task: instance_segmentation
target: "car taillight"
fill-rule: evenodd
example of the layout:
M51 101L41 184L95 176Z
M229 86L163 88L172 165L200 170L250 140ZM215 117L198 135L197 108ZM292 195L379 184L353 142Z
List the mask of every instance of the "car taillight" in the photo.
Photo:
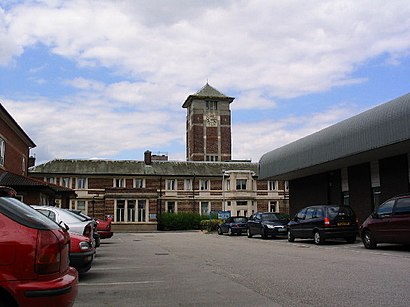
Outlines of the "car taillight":
M329 226L330 225L330 221L328 217L325 217L324 220L324 225Z
M88 224L84 229L83 235L91 239L92 235L92 228L90 224Z
M37 245L36 258L35 269L36 273L41 274L50 274L54 273L59 272L60 268L61 258L61 249L59 240L53 232L44 230L39 230L37 238Z

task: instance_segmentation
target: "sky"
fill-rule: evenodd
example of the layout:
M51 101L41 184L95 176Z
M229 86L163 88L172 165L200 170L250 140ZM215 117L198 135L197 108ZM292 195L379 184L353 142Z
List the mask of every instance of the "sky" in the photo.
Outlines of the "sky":
M185 161L185 144L186 110L181 106L188 96L197 92L207 83L226 95L235 98L231 105L232 119L232 158L236 160L249 159L257 163L263 154L292 142L352 116L410 92L410 5L408 0L317 1L267 0L118 0L112 1L60 0L29 1L0 0L0 102L37 146L30 151L39 164L54 159L94 159L143 160L144 151L167 153L171 161Z

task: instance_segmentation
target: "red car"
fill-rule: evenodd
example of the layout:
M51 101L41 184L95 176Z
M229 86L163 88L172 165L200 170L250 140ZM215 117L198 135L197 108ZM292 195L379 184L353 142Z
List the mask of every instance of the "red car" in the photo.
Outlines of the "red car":
M95 249L92 245L92 241L87 237L78 234L72 233L70 235L71 239L70 246L70 254L69 258L70 260L70 266L74 267L79 273L84 273L90 270L94 257Z
M100 219L97 219L97 231L100 235L100 238L103 239L110 238L113 236L113 232L111 230L111 226L112 218L107 218L105 221Z
M70 237L68 232L63 229L57 224L27 205L10 196L16 195L14 190L2 187L0 193L0 306L28 306L32 307L41 306L73 306L78 290L78 274L76 270L69 266L69 253Z

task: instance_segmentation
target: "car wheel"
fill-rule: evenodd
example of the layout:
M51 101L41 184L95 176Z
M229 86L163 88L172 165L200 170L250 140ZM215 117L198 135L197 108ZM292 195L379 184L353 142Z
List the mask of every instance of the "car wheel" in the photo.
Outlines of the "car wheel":
M232 234L232 230L230 226L228 229L228 235L231 236L232 236L233 232Z
M353 237L348 237L344 239L346 240L348 244L352 244L356 242L356 236L351 236Z
M290 230L288 230L288 241L290 242L294 242L295 240L295 238L292 234Z
M247 228L247 236L248 238L252 238L252 234L249 228Z
M268 236L264 227L263 229L262 227L261 231L261 235L263 239L267 239Z
M324 243L324 240L319 231L315 231L314 236L314 241L316 245L320 245Z
M217 229L217 233L220 235L224 234L223 233L222 230L218 225Z
M372 249L376 248L377 244L378 243L374 240L373 236L369 230L367 230L363 233L362 237L362 241L366 249Z

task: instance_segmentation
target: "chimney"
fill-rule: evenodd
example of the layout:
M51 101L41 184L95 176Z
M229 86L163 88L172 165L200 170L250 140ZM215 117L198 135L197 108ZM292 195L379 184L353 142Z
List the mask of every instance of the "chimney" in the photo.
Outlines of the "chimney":
M28 160L28 166L29 168L35 166L35 160L36 160L35 156L30 156Z
M151 151L148 150L144 152L144 161L146 165L150 165L152 164L151 157Z

